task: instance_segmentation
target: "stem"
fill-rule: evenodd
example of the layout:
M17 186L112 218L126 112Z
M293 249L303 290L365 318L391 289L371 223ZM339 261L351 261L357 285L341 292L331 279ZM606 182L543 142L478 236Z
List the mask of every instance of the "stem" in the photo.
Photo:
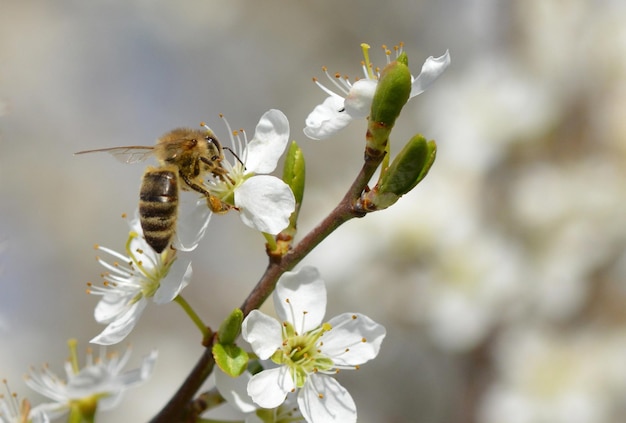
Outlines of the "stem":
M381 162L384 154L375 155L369 154L366 148L364 165L344 197L331 213L310 232L289 252L282 257L271 260L264 274L244 302L241 308L245 316L262 304L272 292L279 278L283 273L292 269L331 233L344 223L353 218L365 216L366 211L361 208L358 201L362 193ZM192 397L211 373L215 363L212 354L212 347L216 337L212 337L209 341L205 342L206 348L199 360L179 389L162 410L150 422L155 423L196 422L195 417L200 414L203 410L190 410Z
M194 416L189 408L189 403L198 390L211 373L215 363L212 354L212 346L215 339L214 336L203 352L201 357L179 389L162 410L150 421L153 423L196 422L196 417L202 411L196 411Z
M273 291L278 279L283 273L292 269L331 233L344 223L353 218L365 216L366 212L360 208L358 201L367 184L378 167L383 157L382 154L379 159L368 159L366 155L366 160L359 174L344 197L331 213L311 231L290 251L279 260L270 262L264 274L243 304L241 308L245 316L258 307L266 300Z
M184 298L179 294L173 300L178 303L188 315L193 322L198 328L201 332L204 340L205 339L209 338L211 334L208 328L201 319L198 315Z

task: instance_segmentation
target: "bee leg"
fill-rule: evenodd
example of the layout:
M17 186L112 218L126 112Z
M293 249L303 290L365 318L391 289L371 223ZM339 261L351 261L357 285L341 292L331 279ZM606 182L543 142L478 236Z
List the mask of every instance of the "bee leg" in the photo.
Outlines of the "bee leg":
M203 187L197 184L190 180L186 175L180 174L180 176L189 187L198 192L204 195L207 199L207 204L211 211L215 213L225 213L232 209L237 209L236 207L224 202L220 199L212 194L207 190Z

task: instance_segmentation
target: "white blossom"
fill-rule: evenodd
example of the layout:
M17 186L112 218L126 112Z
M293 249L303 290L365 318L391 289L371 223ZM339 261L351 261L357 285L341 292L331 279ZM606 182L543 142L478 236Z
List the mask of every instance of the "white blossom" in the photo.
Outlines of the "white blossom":
M353 313L344 313L323 323L326 307L326 287L316 268L305 267L295 272L286 272L279 280L273 295L274 304L279 321L255 309L247 316L242 325L242 337L250 343L255 354L262 360L271 359L278 367L263 370L251 378L247 386L248 393L255 403L264 408L275 408L284 402L288 393L298 389L297 401L301 413L308 423L329 422L356 422L356 406L349 393L331 375L342 369L354 369L376 357L386 333L385 328L364 315Z
M141 229L138 221L134 220L131 226L131 230L126 246L126 256L105 247L97 246L97 249L111 255L116 261L109 263L98 257L98 262L108 270L103 274L104 280L102 286L89 285L88 293L102 296L95 309L94 316L97 322L108 325L101 333L90 341L94 344L107 345L115 344L123 340L133 329L151 297L156 304L163 304L172 301L188 283L191 278L192 270L190 260L177 258L176 250L169 248L159 254L152 249L141 235Z
M325 73L339 93L328 88L315 79L315 83L325 92L329 95L322 104L315 107L305 120L306 126L304 130L305 135L312 139L326 139L345 127L354 119L364 118L369 115L371 106L378 82L379 76L378 72L374 72L369 62L368 52L369 46L366 44L362 44L365 60L363 66L364 79L360 79L352 83L347 79L339 76L331 77L324 68ZM412 84L410 99L423 92L443 73L450 63L450 54L448 50L444 55L436 58L431 56L424 62L420 74L416 77L411 76ZM398 56L402 51L402 45L395 50ZM387 62L390 63L390 53L387 49Z
M26 384L32 389L44 396L50 398L52 402L39 405L33 410L39 413L43 412L49 419L53 420L64 415L73 407L82 404L92 404L96 401L98 410L108 410L116 407L119 403L125 390L146 381L151 375L157 356L157 351L153 350L150 354L144 357L139 368L127 371L122 371L130 357L131 351L129 347L123 355L113 354L106 354L103 347L99 356L94 358L92 352L88 351L85 366L79 370L77 362L67 361L65 365L66 379L61 379L46 366L39 371L32 369L26 377ZM70 346L76 347L75 343Z
M262 116L257 125L252 140L248 141L244 131L232 131L227 123L235 156L232 163L225 160L221 164L228 172L223 178L215 178L208 183L210 192L219 198L234 205L239 211L244 224L265 233L276 235L288 225L289 219L295 208L295 198L289 186L279 178L267 174L275 170L278 161L285 149L289 139L289 123L285 115L279 110L271 109Z

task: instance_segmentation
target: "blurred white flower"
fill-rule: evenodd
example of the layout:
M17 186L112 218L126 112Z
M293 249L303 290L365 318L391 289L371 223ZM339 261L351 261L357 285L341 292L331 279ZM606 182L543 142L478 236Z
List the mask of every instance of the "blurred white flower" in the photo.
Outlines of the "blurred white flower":
M10 391L7 380L3 380L6 389L7 395L0 394L0 423L23 423L27 422L32 423L47 423L50 421L47 415L39 407L32 408L30 403L26 398L19 402L17 394Z
M37 392L53 400L53 402L42 404L36 407L37 411L44 412L51 421L64 415L74 407L91 409L108 410L117 406L121 400L124 391L145 381L150 377L157 357L157 351L153 351L143 359L139 368L123 372L124 367L130 357L131 349L127 348L124 354L120 356L115 353L105 355L105 349L101 348L101 356L94 358L90 349L86 358L86 365L82 368L78 367L75 342L71 342L72 360L65 363L66 380L61 379L46 366L39 371L32 369L25 379L28 386Z
M272 235L277 234L288 225L289 219L295 208L295 199L290 187L279 178L267 174L275 170L278 161L286 148L289 138L289 123L285 115L279 110L271 109L262 116L257 125L253 139L248 142L245 131L242 138L239 132L233 132L227 122L234 151L236 156L232 164L225 160L221 163L228 173L224 178L211 180L208 184L210 192L219 198L233 204L238 208L242 220L247 226Z
M119 261L115 261L111 264L98 257L98 262L108 270L103 275L105 280L101 287L89 284L88 293L102 296L95 309L94 316L97 322L108 325L103 331L89 342L104 345L110 345L120 342L131 332L151 297L156 304L163 304L172 301L190 281L192 273L190 260L178 258L174 249L168 248L160 254L156 253L146 242L141 235L141 229L138 220L133 220L126 247L126 256L105 247L97 246L98 250L103 251Z
M386 333L385 328L364 315L346 312L322 324L326 309L326 287L316 268L305 267L295 272L286 272L279 280L273 295L274 304L279 321L255 309L247 316L242 325L242 336L251 346L256 355L263 360L270 359L280 367L261 371L250 379L247 390L253 401L264 408L275 408L284 402L288 393L299 389L297 400L300 411L308 423L331 422L347 423L356 421L356 407L349 393L330 375L335 374L341 369L356 369L362 364L376 357Z
M324 67L325 74L340 94L324 86L317 79L313 80L321 89L329 95L323 103L315 107L305 120L306 126L303 133L310 138L317 140L326 139L345 127L354 119L364 118L369 115L373 98L377 87L379 76L378 71L374 72L369 62L368 45L362 44L365 60L363 64L364 79L359 79L353 83L337 74L334 78L330 76ZM448 50L444 55L436 58L431 56L424 62L420 74L416 77L412 77L412 86L410 98L417 96L423 92L443 73L450 63L450 54ZM396 50L396 57L401 53L403 49L401 44ZM387 63L391 62L390 58L391 52L386 50Z
M623 413L624 395L626 384L626 334L622 331L601 330L597 327L573 332L540 329L529 325L523 328L511 328L498 340L495 356L497 368L496 380L488 389L480 405L478 419L479 423L499 423L503 421L514 423L534 423L539 422L562 423L615 423L615 418Z

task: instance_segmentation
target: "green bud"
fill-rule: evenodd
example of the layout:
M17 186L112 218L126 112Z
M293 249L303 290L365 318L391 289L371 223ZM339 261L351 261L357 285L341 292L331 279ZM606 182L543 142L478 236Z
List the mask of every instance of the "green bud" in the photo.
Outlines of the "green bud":
M428 141L421 135L416 135L406 144L402 150L396 157L380 179L379 192L382 194L389 192L398 196L402 196L411 190L426 176L436 157L436 145L434 141Z
M402 196L414 188L426 175L434 162L436 155L436 143L433 141L428 141L421 135L416 135L408 142L386 170L384 170L377 185L370 191L364 194L362 200L362 204L365 210L372 211L384 209L394 204Z
M218 333L218 339L219 343L224 344L233 344L238 336L240 331L243 318L243 314L241 310L237 308L221 323Z
M393 127L398 116L409 98L411 90L411 75L408 65L408 58L406 53L402 53L397 59L386 66L381 73L373 99L368 128L367 150L366 154L372 157L377 157L382 155L385 150L390 131Z
M222 371L233 377L238 377L246 370L249 358L247 352L241 348L235 345L227 345L218 343L212 346L212 352L215 362Z
M305 160L302 151L294 140L290 146L285 159L283 174L283 181L289 185L293 192L295 197L296 203L298 205L302 204L305 182Z

